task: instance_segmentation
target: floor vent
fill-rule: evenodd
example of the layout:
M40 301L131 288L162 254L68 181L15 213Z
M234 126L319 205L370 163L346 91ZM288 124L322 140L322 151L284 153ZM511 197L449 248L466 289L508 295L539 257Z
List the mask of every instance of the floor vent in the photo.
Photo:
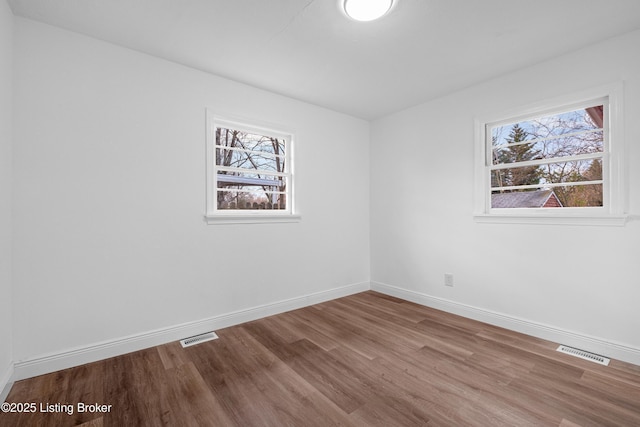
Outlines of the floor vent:
M218 338L215 332L206 333L191 337L180 340L182 347L187 347L202 343L203 342L214 340Z
M609 366L610 359L605 357L582 350L562 345L557 348L557 351L577 357L600 364L605 366Z

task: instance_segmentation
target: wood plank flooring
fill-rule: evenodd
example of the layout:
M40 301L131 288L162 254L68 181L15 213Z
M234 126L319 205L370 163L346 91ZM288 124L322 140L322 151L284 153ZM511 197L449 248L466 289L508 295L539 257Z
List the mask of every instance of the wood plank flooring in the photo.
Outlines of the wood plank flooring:
M640 426L640 367L613 360L608 368L554 351L558 345L370 291L217 331L219 339L184 349L176 342L15 383L6 402L38 404L36 413L0 414L0 426L316 426ZM77 412L78 402L113 405L108 413ZM40 412L40 405L70 404L74 413Z

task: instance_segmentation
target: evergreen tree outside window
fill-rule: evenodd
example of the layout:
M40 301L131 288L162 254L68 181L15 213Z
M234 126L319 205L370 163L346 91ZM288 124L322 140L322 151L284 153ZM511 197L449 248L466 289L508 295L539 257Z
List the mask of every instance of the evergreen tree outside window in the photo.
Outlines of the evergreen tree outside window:
M494 163L498 164L507 163L514 163L540 159L540 150L535 148L534 143L524 144L518 144L526 141L529 135L519 124L515 124L511 129L508 137L506 140L506 148L500 148L493 151L494 159ZM540 180L540 168L537 166L529 166L516 169L501 169L495 170L492 174L492 187L500 187L539 184ZM492 134L492 138L495 147L496 136Z

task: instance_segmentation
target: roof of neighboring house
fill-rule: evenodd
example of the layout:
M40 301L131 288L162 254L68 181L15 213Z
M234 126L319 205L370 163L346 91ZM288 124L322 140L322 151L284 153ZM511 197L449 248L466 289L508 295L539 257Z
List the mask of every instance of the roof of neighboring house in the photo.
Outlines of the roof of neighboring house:
M537 208L544 207L551 197L555 198L559 206L562 206L552 190L538 190L536 191L515 192L505 193L500 193L492 194L491 201L491 208Z

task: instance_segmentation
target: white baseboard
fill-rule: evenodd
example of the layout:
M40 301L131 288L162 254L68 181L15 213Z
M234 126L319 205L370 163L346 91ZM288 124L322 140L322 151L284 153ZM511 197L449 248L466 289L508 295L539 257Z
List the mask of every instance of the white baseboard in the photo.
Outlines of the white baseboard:
M416 303L476 320L493 325L539 338L585 350L611 358L616 359L640 366L640 349L611 341L578 333L539 323L495 312L437 297L432 296L378 282L371 282L371 289L378 292Z
M14 371L14 367L12 363L7 368L3 375L0 378L0 403L3 403L8 395L10 390L13 383L12 379Z
M250 308L170 327L76 348L53 354L44 355L15 362L12 382L100 360L179 340L184 338L235 325L338 298L365 291L370 289L370 282L362 282L298 297Z

